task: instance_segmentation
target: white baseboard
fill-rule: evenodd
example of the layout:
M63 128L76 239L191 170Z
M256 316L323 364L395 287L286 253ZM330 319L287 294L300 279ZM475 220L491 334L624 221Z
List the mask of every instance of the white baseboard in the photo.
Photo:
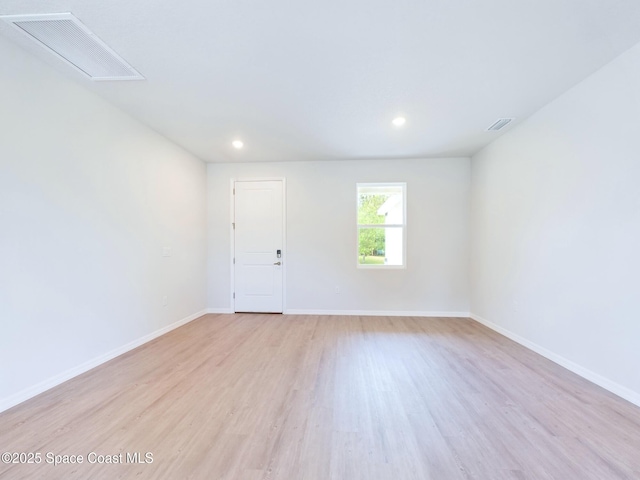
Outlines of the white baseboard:
M229 308L208 308L206 311L207 314L230 314L234 313L233 309Z
M410 316L423 317L443 317L452 318L457 317L468 318L470 314L469 312L433 311L382 311L376 310L372 311L356 310L324 310L288 309L283 314L292 315L333 315L356 316L389 316L406 317Z
M8 397L0 400L0 412L4 411L79 375L88 371L108 361L188 323L206 314L208 311L202 311L191 315L115 349L55 376Z
M616 383L553 352L512 332L477 315L471 313L470 317L475 321L495 331L552 361L599 386L624 399L636 405L640 406L640 393L634 391Z

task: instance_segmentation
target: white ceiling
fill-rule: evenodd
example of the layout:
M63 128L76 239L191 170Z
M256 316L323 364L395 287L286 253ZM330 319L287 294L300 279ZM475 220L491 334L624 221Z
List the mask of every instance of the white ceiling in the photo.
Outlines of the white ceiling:
M471 155L501 134L484 130L499 117L518 117L514 125L640 41L640 0L261 0L185 0L178 2L151 0L2 0L0 14L71 12L147 78L144 82L91 82L8 25L0 24L0 31L30 52L204 160L211 162L240 161L276 161L358 159ZM404 129L392 128L391 119L401 112L408 119ZM246 148L236 152L230 142L240 137Z

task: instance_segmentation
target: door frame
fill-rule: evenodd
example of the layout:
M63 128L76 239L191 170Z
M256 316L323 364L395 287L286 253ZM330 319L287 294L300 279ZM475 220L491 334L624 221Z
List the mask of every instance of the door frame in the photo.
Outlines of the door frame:
M246 177L232 178L230 179L230 187L229 191L230 199L230 219L229 223L230 253L229 261L230 271L230 289L229 296L232 313L236 313L235 302L235 267L234 263L235 253L235 234L234 230L235 216L235 195L234 193L235 183L240 182L282 181L282 219L283 223L282 228L282 291L282 314L286 313L286 299L287 259L287 247L286 242L287 238L286 197L286 177Z

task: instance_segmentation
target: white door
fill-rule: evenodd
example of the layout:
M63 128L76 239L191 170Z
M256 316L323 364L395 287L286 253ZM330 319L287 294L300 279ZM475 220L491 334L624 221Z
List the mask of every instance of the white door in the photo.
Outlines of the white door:
M284 257L283 244L284 218L283 214L284 200L282 179L273 181L238 181L234 183L234 272L235 312L260 312L283 313L283 269L282 265Z

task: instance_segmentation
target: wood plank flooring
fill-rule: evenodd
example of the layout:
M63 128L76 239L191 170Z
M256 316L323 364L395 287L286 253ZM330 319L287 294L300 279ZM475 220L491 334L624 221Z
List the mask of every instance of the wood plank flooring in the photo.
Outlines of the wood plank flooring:
M580 480L640 479L640 409L470 320L406 317L291 316L243 314L235 315L207 315L0 415L0 452L40 452L41 464L0 464L0 479L113 479L372 480L543 479ZM47 455L83 455L84 464L53 465L47 462ZM153 463L127 463L126 453L151 454ZM89 463L91 453L118 460L121 453L123 464Z

